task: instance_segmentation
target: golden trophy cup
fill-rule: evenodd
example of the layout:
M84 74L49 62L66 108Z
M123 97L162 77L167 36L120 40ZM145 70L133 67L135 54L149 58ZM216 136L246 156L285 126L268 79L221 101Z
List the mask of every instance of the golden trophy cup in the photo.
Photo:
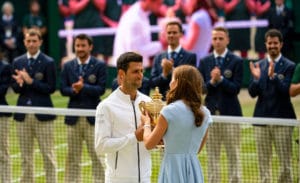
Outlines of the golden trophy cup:
M162 100L162 95L159 91L159 88L157 87L155 87L154 93L151 95L152 101L148 102L142 101L139 103L140 112L141 111L144 115L146 110L147 111L149 116L150 116L151 120L151 126L154 127L157 123L158 117L162 108L165 106L165 102L163 101Z

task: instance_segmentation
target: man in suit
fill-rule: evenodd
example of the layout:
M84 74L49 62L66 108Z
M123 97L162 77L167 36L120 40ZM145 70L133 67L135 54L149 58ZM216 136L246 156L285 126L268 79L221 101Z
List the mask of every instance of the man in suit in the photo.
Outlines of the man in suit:
M205 89L206 93L205 104L211 112L212 114L217 115L242 116L242 112L238 97L239 92L242 84L243 72L243 59L233 54L227 47L229 43L229 35L228 30L222 27L215 27L212 32L212 39L213 53L201 60L199 69L203 76ZM238 124L229 124L215 123L210 130L207 143L208 165L208 179L210 183L221 182L220 167L220 163L221 145L223 144L225 148L228 161L228 182L241 182L241 165L239 157L240 145L240 128Z
M11 113L0 113L0 166L0 182L11 182L11 162L9 152L9 137L10 123L10 119ZM3 60L3 56L0 49L0 105L8 105L8 104L5 97L6 97L7 90L10 84L11 80L11 66L5 62Z
M54 60L40 51L40 48L42 44L42 36L39 30L35 29L29 29L24 35L24 44L28 52L14 59L12 67L14 72L12 87L15 93L19 94L17 102L17 106L53 107L53 106L50 96L55 90L56 82L56 72ZM54 137L53 130L54 126L53 121L56 117L53 115L15 113L14 118L17 122L17 131L19 138L22 162L22 171L21 182L34 182L34 169L33 165L34 159L34 138L37 138L38 143L43 157L47 183L57 182L56 167L56 157L54 153Z
M154 63L151 72L151 77L150 79L151 87L155 87L158 86L161 93L165 99L167 90L169 90L169 84L171 80L172 71L174 67L176 67L180 65L187 64L195 66L196 64L196 54L187 51L182 48L180 44L180 39L183 34L182 24L178 21L171 21L166 24L166 32L168 47L167 51L161 53L154 57Z
M100 96L105 93L106 77L106 66L104 62L96 59L96 58L90 55L93 48L93 39L85 34L80 34L75 37L74 46L76 58L64 64L61 74L61 95L70 97L68 108L95 109L100 101ZM94 182L104 183L104 171L100 161L95 152L94 143L94 131L95 117L73 116L66 116L65 123L68 127L67 129L68 139L68 153L66 163L66 169L65 182L80 183L81 179L80 164L83 140L87 145L88 152L92 161L92 169Z
M269 22L268 29L278 29L282 34L284 42L283 46L281 50L282 54L286 56L289 60L293 57L294 53L293 41L294 37L294 23L295 19L293 11L284 4L285 0L275 0L275 7L271 8L269 12L268 21Z
M295 97L300 94L300 64L299 62L296 66L295 70L293 74L289 91L291 97Z
M266 58L255 63L250 62L250 69L252 76L248 89L249 93L252 97L258 97L257 100L254 111L254 117L285 118L296 119L296 117L293 106L290 99L289 90L290 84L295 67L294 63L286 58L281 53L281 49L283 45L283 37L279 30L271 29L265 33L265 44L268 55ZM292 152L292 137L293 127L276 125L268 125L260 126L256 125L254 129L257 146L259 169L261 182L266 182L264 183L272 182L271 166L272 154L272 144L274 141L275 148L279 161L280 168L278 182L292 182L292 168L291 164Z

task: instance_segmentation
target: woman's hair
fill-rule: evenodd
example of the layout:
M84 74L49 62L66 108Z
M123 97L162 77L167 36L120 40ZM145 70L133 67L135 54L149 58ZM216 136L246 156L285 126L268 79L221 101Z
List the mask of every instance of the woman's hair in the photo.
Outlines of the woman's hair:
M179 100L183 100L191 109L194 114L195 118L195 124L197 127L201 126L204 118L204 114L200 108L202 104L202 89L203 79L200 73L195 67L188 65L183 65L175 68L173 72L173 76L176 81L177 79L177 86L169 91L168 90L167 97L167 104L169 104L175 101Z

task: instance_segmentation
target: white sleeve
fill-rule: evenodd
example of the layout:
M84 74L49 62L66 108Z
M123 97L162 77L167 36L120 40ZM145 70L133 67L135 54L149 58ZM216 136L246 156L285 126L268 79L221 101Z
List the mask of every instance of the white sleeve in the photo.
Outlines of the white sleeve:
M151 38L151 33L149 29L149 32L148 32L144 30L144 26L141 25L137 23L135 24L130 25L132 26L127 27L127 29L131 29L131 31L128 30L128 35L130 35L125 38L126 39L127 49L130 50L135 51L139 53L144 56L147 55L148 57L153 56L158 53L163 49L161 44L160 41L152 41Z
M112 130L113 126L112 121L113 116L111 114L109 110L106 106L101 103L100 103L97 108L96 112L95 127L95 149L97 154L107 153L112 152L116 152L125 147L132 144L137 143L137 140L134 132L126 135L122 137L113 137L112 134Z

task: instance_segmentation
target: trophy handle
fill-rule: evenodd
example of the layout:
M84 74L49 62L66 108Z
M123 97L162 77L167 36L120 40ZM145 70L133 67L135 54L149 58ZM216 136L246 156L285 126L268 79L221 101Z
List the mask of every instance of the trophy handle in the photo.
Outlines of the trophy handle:
M142 100L139 104L139 108L143 115L144 114L145 116L145 102L143 101Z

